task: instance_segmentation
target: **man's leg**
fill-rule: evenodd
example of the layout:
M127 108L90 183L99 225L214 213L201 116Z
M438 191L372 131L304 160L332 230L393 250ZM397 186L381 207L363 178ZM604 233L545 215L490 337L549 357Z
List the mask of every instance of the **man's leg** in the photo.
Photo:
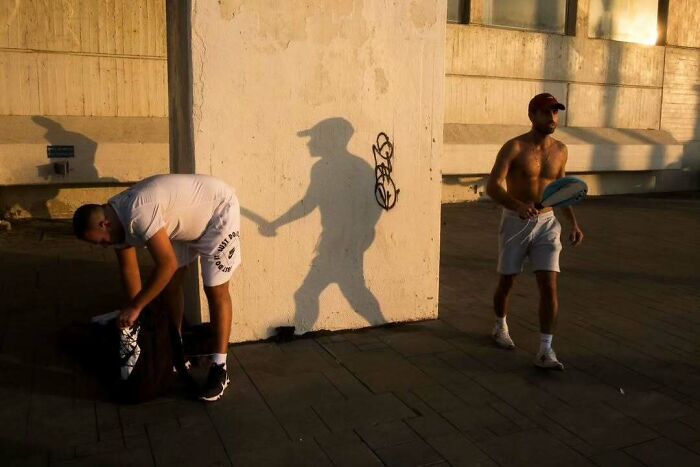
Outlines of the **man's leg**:
M558 315L558 302L557 281L558 273L550 271L535 271L540 296L539 309L540 331L544 334L553 334L554 332Z
M505 318L507 314L508 299L516 276L514 275L501 275L499 281L496 291L493 298L494 310L497 318Z
M552 348L553 333L555 329L558 316L558 300L557 283L558 273L551 271L535 271L540 297L539 309L540 331L540 347L534 363L541 367L550 369L563 370L563 366L558 360Z
M510 337L508 331L508 327L506 321L507 309L510 292L514 283L515 275L501 275L499 281L496 291L493 298L494 310L496 317L496 323L492 332L492 336L497 345L502 348L511 349L515 347L514 343Z
M180 267L175 273L163 291L162 296L168 309L171 314L173 321L176 325L179 333L182 335L182 325L184 313L184 302L183 279L186 267Z
M228 347L232 318L232 303L229 288L229 281L213 287L204 286L204 290L209 306L211 321L215 334L215 353L226 355Z
M227 281L219 285L203 287L209 306L211 321L215 335L215 347L212 356L212 362L206 384L201 390L199 398L204 401L215 401L220 399L229 383L226 362L232 317L232 304L229 289L229 282Z
M302 284L294 294L295 310L294 324L295 328L303 333L311 330L319 317L320 299L321 293L326 289L333 279L333 271L328 262L327 256L319 256L314 257L309 271Z

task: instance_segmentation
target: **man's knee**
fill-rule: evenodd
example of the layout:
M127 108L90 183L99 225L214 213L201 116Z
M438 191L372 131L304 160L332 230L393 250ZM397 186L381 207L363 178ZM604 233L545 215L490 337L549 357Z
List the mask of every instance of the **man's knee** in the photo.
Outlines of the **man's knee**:
M543 296L556 298L557 292L557 277L556 273L552 272L541 271L537 273L537 280L540 293Z
M211 306L224 303L231 300L230 299L229 285L228 281L224 283L216 286L205 286L204 288L205 294Z
M516 275L501 275L496 293L499 294L508 294L512 288L514 284L515 279Z
M182 285L185 270L186 266L178 268L169 281L164 289L166 292L177 291Z

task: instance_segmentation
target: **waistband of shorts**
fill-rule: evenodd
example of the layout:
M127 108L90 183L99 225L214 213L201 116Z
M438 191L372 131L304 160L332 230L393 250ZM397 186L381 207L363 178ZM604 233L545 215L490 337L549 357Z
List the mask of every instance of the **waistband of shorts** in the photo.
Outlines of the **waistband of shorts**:
M548 211L539 213L538 218L543 220L555 217L554 210L550 210ZM522 220L517 212L507 209L503 209L503 214L504 216L516 218Z

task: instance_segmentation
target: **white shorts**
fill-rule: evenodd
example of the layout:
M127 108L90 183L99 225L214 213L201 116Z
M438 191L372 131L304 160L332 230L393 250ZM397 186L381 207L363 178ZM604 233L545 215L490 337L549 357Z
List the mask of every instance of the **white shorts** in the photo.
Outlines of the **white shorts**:
M199 257L201 265L203 284L209 287L220 285L230 280L234 272L241 262L240 233L240 208L236 195L232 195L216 209L202 236L196 240L187 242L177 241L172 242L178 261L178 266L182 267L191 263Z
M502 216L499 234L499 245L498 272L503 275L513 275L522 272L525 259L529 257L533 271L549 271L560 272L559 263L559 258L562 247L560 240L561 226L555 216L553 211L542 213L537 217L528 221L520 218L516 212L504 210Z

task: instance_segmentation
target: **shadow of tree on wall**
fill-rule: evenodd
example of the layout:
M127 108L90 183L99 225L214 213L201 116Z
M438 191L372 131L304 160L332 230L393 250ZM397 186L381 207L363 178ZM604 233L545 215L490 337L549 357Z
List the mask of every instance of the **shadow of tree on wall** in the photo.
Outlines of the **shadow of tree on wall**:
M260 226L261 234L270 236L274 235L277 228L304 217L319 208L322 228L308 274L295 294L295 327L302 332L312 330L319 316L319 301L321 293L331 284L336 283L355 312L362 316L369 324L375 325L385 322L378 300L366 285L364 274L364 254L373 242L375 235L375 227L380 217L382 210L375 199L375 172L373 167L363 159L349 152L347 146L354 132L353 126L346 119L337 117L321 121L308 130L300 131L299 136L309 138L307 145L311 157L320 159L312 166L310 184L303 198L276 219Z

